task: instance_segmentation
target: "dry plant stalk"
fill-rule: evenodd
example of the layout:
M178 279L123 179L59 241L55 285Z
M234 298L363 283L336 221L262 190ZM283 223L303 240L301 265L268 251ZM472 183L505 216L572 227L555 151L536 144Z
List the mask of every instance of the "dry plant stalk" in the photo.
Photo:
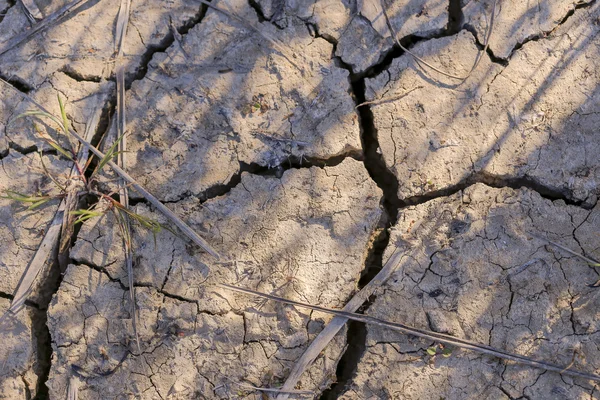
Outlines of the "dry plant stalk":
M168 208L142 186L138 182L115 163L109 159L106 155L95 147L88 141L72 129L69 129L69 133L74 137L87 149L108 165L123 179L159 211L163 214L183 233L190 239L208 253L218 260L220 259L220 255L202 238L190 227ZM29 101L44 112L50 114L42 105L26 94L19 91L3 79L0 78L0 81L16 93Z
M117 164L124 169L126 164L126 116L125 93L125 68L122 63L123 45L128 27L130 4L131 0L121 0L117 21L115 43L117 48L116 63L117 107L116 112L117 116L116 121L117 131L118 149ZM133 269L133 250L132 245L131 222L128 213L121 213L118 209L114 212L118 214L117 219L123 235L123 242L126 268L128 276L129 293L132 323L135 338L138 352L141 352L138 332ZM123 181L119 193L120 201L125 210L129 210L129 195L126 183Z
M452 336L423 329L413 327L400 323L391 322L366 315L332 309L300 302L284 298L263 293L256 291L227 284L220 284L219 286L231 290L299 307L322 312L364 323L383 327L422 338L488 355L517 363L523 365L548 371L556 372L560 374L600 382L600 375L592 374L570 369L570 366L562 366L508 352L500 349Z
M84 2L88 2L92 0L75 0L60 9L45 18L40 22L33 26L31 30L24 31L11 39L6 44L3 48L0 48L0 55L2 55L25 42L38 33L46 29L59 20L63 18L72 12L74 8Z
M281 389L286 392L290 390L294 389L301 376L346 323L348 319L343 317L335 316L312 342L295 364ZM395 272L402 258L403 254L397 247L379 273L350 300L343 309L342 311L353 312L359 308L374 292L379 287ZM285 400L289 398L288 394L282 394L277 397L277 400Z
M66 198L62 200L34 256L25 270L16 288L13 299L9 308L0 318L0 324L10 315L18 313L22 308L30 292L36 279L45 266L47 261L58 245L59 247L59 263L64 265L65 259L64 246L70 242L72 230L72 224L67 224L65 228L66 221L70 219L72 211L76 210L77 206L77 197L76 192L79 190L78 179L72 178L80 173L75 164L70 171L71 182L66 189L67 193ZM86 139L91 138L99 123L101 111L101 107L96 107L87 124L84 135ZM88 151L81 146L78 153L78 161L83 164L87 162Z

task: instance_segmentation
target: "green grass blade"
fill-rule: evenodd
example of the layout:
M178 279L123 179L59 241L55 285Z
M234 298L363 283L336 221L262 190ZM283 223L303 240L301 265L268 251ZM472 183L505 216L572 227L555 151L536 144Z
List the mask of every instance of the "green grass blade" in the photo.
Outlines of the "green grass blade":
M80 217L75 220L73 224L81 223L92 218L98 217L103 215L105 213L103 212L88 210L75 210L77 211L73 211L69 212L69 214L74 215L79 215Z
M35 202L28 207L27 210L33 210L37 208L51 200L51 198L48 198L40 200L36 202Z
M66 135L68 135L70 124L66 114L66 111L63 103L59 94L57 94L58 101L62 119L62 124L63 130Z
M94 174L100 172L104 167L107 164L117 155L120 153L116 151L116 150L119 143L122 139L124 137L125 133L123 133L111 146L99 163L94 172Z
M56 142L48 136L49 137L42 136L42 139L47 143L59 153L66 157L68 159L72 161L73 161L73 158L70 152L66 150L62 147Z
M34 117L45 117L50 119L56 123L62 130L63 125L62 121L57 118L53 115L52 114L41 111L30 110L20 114L13 118L9 123L9 125L15 122L16 120L24 118L33 116Z

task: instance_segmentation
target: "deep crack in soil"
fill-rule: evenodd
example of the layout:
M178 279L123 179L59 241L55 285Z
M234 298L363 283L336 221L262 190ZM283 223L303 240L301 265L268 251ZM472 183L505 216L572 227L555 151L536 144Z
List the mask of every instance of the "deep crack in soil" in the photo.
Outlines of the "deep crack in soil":
M292 158L275 168L241 163L239 171L228 183L212 187L197 196L202 201L226 194L240 183L242 172L258 175L279 176L288 169L297 168L335 166L347 157L362 161L370 176L383 192L382 204L385 213L376 232L358 285L360 289L369 282L383 266L383 253L389 242L388 230L397 220L399 210L409 206L419 205L438 198L450 196L477 183L482 183L495 188L511 187L515 189L526 187L551 200L562 200L566 203L588 209L594 206L573 200L569 191L550 188L530 178L502 178L483 173L474 174L457 184L445 189L431 191L422 195L402 199L398 197L398 179L387 167L381 153L371 106L362 106L357 109L361 131L362 156L355 151L325 160ZM50 370L52 353L50 333L47 326L47 311L50 301L59 288L62 277L57 263L53 263L50 276L43 286L43 291L47 294L37 307L39 316L33 319L35 342L38 354L37 366L38 370L37 394L36 399L48 398L48 391L45 385ZM337 367L337 382L322 394L321 399L333 399L342 394L354 375L358 363L364 352L367 332L366 325L351 321L348 325L347 348ZM357 105L365 102L365 78L376 76L387 69L393 61L405 53L395 44L379 61L360 74L354 74L351 69L335 56L337 64L349 70L351 91ZM425 38L410 34L400 40L402 44L409 48L420 42L453 35L466 28L477 38L474 28L464 24L464 18L459 0L449 0L449 26L442 32ZM142 62L135 72L128 75L127 86L128 90L134 81L142 79L146 74L153 55L164 51L174 43L175 39L169 32L158 45L149 47L142 58ZM113 97L104 109L101 126L92 143L99 143L101 135L108 131L116 102ZM202 4L197 15L176 30L183 35L202 21L208 7ZM517 44L511 51L511 55L529 42L543 39L550 32L543 32ZM34 89L15 78L8 77L8 81L17 89L25 94ZM597 1L577 4L558 24L551 32L570 18L577 9L589 7ZM259 4L252 0L248 2L257 13L261 22L267 21ZM506 66L509 59L498 58L488 48L488 55L492 61ZM23 154L37 151L37 147L22 149L11 143L10 148ZM76 80L84 81L83 77L71 71L61 71ZM358 312L364 312L368 307L368 302ZM133 199L131 205L145 201ZM77 230L73 233L72 242L77 238ZM0 293L0 297L9 298L7 294ZM478 41L478 45L481 49L484 45ZM8 2L10 8L15 2Z

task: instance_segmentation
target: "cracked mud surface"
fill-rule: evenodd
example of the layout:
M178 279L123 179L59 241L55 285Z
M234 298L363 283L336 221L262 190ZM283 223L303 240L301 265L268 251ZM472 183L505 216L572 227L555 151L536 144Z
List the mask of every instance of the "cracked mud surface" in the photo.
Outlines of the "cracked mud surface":
M83 223L73 239L65 271L52 259L31 292L22 311L3 325L0 349L0 399L62 399L77 385L80 399L184 399L267 398L248 387L279 387L304 351L332 317L233 294L214 285L225 282L317 305L340 308L374 275L397 246L404 252L398 271L359 310L366 314L456 336L594 374L600 371L598 347L598 272L580 259L539 238L544 237L591 258L599 258L599 91L600 5L595 1L498 2L490 44L474 71L469 72L483 47L494 1L333 1L225 0L213 3L242 18L242 22L194 1L132 1L125 48L128 161L124 169L204 237L224 257L217 262L179 234L164 229L156 234L135 226L133 233L135 288L140 350L135 344L121 232L106 200L84 199L109 212ZM599 395L594 383L524 367L469 351L450 349L445 358L438 344L374 327L351 324L332 340L296 386L313 394L303 398L378 399L458 399L479 397L505 399L596 399ZM67 116L77 133L92 129L92 142L107 150L115 137L114 29L119 0L84 1L70 15L14 48L7 48L12 38L31 27L18 2L0 1L0 76L59 115L57 93L65 101ZM0 189L33 195L59 192L46 173L65 180L71 164L39 137L40 130L55 134L53 125L15 117L33 107L13 90L0 86ZM4 197L0 201L0 312L8 308L16 287L58 207L56 200L34 210ZM429 69L401 50L392 38L383 14L382 3L402 45L434 67L467 78L463 83ZM166 219L132 190L132 208L138 214L168 224ZM62 8L68 1L35 0L44 17ZM106 171L98 184L99 190L115 190L115 176ZM99 124L89 125L95 110L102 111Z
M598 370L598 322L595 317L599 299L595 288L587 287L598 279L598 273L569 254L564 254L529 233L542 234L576 250L596 232L599 211L597 207L590 211L543 198L530 189L492 188L483 184L477 184L459 193L402 210L397 224L392 228L390 241L406 249L398 271L378 292L367 313L382 318L391 316L407 324L470 339L521 354L568 365L577 351L574 363L581 370L594 371ZM568 393L571 398L595 398L595 385L501 362L491 358L454 348L448 357L429 355L426 351L433 343L369 326L365 352L360 359L353 382L341 398L427 398L432 391L441 398L566 398L560 393Z
M371 234L382 214L379 206L380 192L360 162L349 159L334 167L287 170L281 178L243 174L240 183L227 194L208 201L200 206L193 197L174 204L172 209L203 231L225 259L236 260L216 265L166 230L154 240L150 233L136 238L136 292L140 309L142 355L131 357L109 380L115 384L116 394L140 391L149 398L160 397L191 398L197 392L224 396L236 389L232 382L248 381L257 387L268 383L268 379L281 379L312 338L322 327L323 319L310 320L307 314L273 304L248 304L213 286L217 282L240 283L339 308L351 294L362 269ZM119 231L113 222L100 220L82 229L71 255L76 265L70 266L49 311L50 325L58 351L57 366L73 363L92 371L109 370L131 347L127 326L129 318L125 290L126 274L117 238ZM335 373L335 366L343 347L341 336L311 370L305 385L319 391ZM64 395L66 371L52 369L49 383L51 393L58 398ZM127 379L138 388L120 392L117 383ZM104 378L88 382L92 392L107 384ZM198 372L183 378L176 372L181 368ZM109 352L108 360L103 361L98 352L102 346ZM151 213L144 204L139 204L136 211L143 215Z

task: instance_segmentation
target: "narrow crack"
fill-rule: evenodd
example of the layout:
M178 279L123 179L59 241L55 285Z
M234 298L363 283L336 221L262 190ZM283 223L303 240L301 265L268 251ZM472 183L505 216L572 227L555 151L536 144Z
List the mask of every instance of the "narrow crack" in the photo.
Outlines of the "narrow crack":
M27 147L23 147L14 142L10 141L9 141L8 145L9 149L13 150L18 153L22 155L27 155L33 153L35 153L39 151L37 145L32 145ZM46 154L52 154L56 155L58 151L54 150L47 150L43 152Z
M199 314L203 313L203 312L199 310L199 306L198 301L184 297L179 295L173 294L162 289L158 289L154 287L151 287L159 293L163 295L164 297L179 301L181 302L195 304L197 307L197 314Z
M389 229L397 220L398 210L401 205L397 195L398 191L398 180L387 167L380 152L377 131L374 122L374 117L370 107L361 107L357 109L359 123L364 166L371 178L384 193L381 201L384 211L378 227L373 236L371 247L365 260L365 265L358 283L360 289L370 282L383 267L383 254L389 243ZM355 375L360 360L366 350L367 327L361 323L350 321L347 326L347 346L338 363L336 371L336 382L320 396L321 400L337 399L345 391ZM371 69L362 74L355 74L350 65L346 64L339 57L335 57L337 43L329 38L323 38L333 44L332 57L335 61L337 66L349 70L349 85L356 105L365 102L365 76L376 70ZM368 309L374 299L369 299L357 312L362 313ZM315 30L317 37L319 31Z
M4 9L0 10L0 23L1 23L8 12L10 8L11 8L16 5L16 0L10 0L6 2L8 3Z
M448 13L448 18L447 32L450 34L456 34L462 29L462 25L464 20L464 16L463 11L461 6L462 0L449 0Z
M591 7L595 4L597 0L592 0L586 3L584 2L575 3L573 9L569 10L565 16L558 22L556 26L548 31L543 31L539 33L526 38L521 42L517 43L513 48L507 58L507 60L511 58L516 51L520 49L526 44L533 41L533 42L538 41L541 39L544 39L552 35L558 28L569 20L574 14L577 10Z
M10 294L3 292L0 291L0 298L7 299L12 301L14 297L12 294Z
M468 24L464 24L461 29L471 33L475 40L475 43L478 49L481 51L486 47L479 39L477 30L472 25ZM491 62L502 66L504 67L508 66L508 59L506 59L499 57L494 54L492 49L488 46L486 53L488 57Z
M188 192L176 199L168 201L161 201L165 204L177 203L191 196L197 198L201 204L214 198L225 195L240 184L243 173L262 176L270 176L280 178L285 171L292 169L299 169L316 167L321 168L330 167L338 165L348 158L354 159L358 161L363 161L363 155L361 151L352 149L326 159L301 156L303 157L290 156L281 164L274 166L266 166L255 163L250 163L240 162L238 172L231 177L228 182L216 184L201 192L196 194ZM130 203L131 207L140 203L149 204L144 197L140 197L135 193L131 193Z
M506 396L507 396L507 398L511 400L515 400L515 399L505 388L500 385L498 386L497 386L500 391Z
M355 73L350 65L345 62L339 57L335 55L338 43L336 39L328 35L320 34L317 24L305 22L309 31L314 32L314 37L323 39L333 45L332 58L338 67L348 70L351 76L351 82L355 83L366 78L373 78L385 71L390 67L394 59L401 58L405 53L396 43L388 50L380 54L379 60L375 62L363 71L359 73ZM456 19L462 24L463 17L462 10L457 11L454 3L461 0L450 0L452 10L449 14L449 19L448 26L444 29L437 30L426 36L410 34L399 39L400 44L405 48L409 50L413 48L419 43L456 35L462 28L453 21Z
M365 324L357 321L349 321L347 324L347 346L343 354L338 363L336 371L336 382L328 389L321 394L319 400L333 400L337 398L346 391L348 385L352 380L356 372L356 368L360 359L364 353L367 336L367 328Z
M70 263L75 266L81 266L86 267L103 274L108 278L111 283L119 283L120 289L125 292L131 290L126 285L122 283L121 279L112 277L108 271L105 267L98 266L87 261L71 259ZM191 299L165 291L164 289L158 288L150 284L134 284L134 288L148 288L152 289L166 297L183 302L196 304L198 307L198 301ZM198 313L202 313L199 310Z
M149 64L156 53L165 52L175 41L174 35L169 31L158 45L150 45L141 58L140 64L135 71L127 74L125 80L125 89L129 90L134 81L142 80L147 75ZM199 8L198 13L187 21L181 26L177 28L177 32L182 35L186 34L203 20L209 7L203 4Z
M84 75L80 72L76 70L69 64L65 64L62 68L57 71L66 75L72 79L78 82L89 82L100 83L103 77L96 75Z
M536 192L542 197L553 201L558 200L563 200L566 204L576 206L588 210L592 209L595 205L587 203L581 200L577 200L573 198L571 192L565 189L559 189L546 186L529 177L498 177L485 172L479 172L471 175L457 184L439 190L431 191L421 195L413 196L398 200L401 208L405 207L419 205L438 198L447 197L453 195L478 183L482 183L491 187L500 189L508 187L517 190L524 187Z
M34 364L34 371L38 378L36 384L36 395L33 400L49 399L49 391L45 384L48 379L51 367L52 351L50 330L47 325L47 309L48 303L45 310L34 310L32 314L32 332L33 340L36 350L37 358Z
M248 0L249 6L254 9L258 18L258 21L261 23L266 22L264 21L270 22L270 19L267 18L264 13L260 4L255 0Z
M58 251L55 250L49 263L50 266L47 275L41 278L40 295L38 310L39 316L32 319L34 343L36 347L37 359L35 365L36 369L35 371L38 378L36 385L36 395L34 400L49 399L49 390L46 385L50 372L52 364L52 354L53 354L51 333L47 324L48 320L48 313L50 302L59 289L63 279L65 270L61 269ZM74 227L70 240L71 240L70 249L77 238L81 224Z
M10 84L17 90L23 93L27 94L33 90L34 88L28 83L19 77L14 75L12 75L8 76L3 73L0 70L0 78L1 78Z
M106 268L101 266L96 265L84 260L72 259L70 259L70 264L76 266L84 266L93 270L101 273L107 277L111 283L118 283L120 287L123 291L127 291L130 289L123 284L119 278L112 277Z

